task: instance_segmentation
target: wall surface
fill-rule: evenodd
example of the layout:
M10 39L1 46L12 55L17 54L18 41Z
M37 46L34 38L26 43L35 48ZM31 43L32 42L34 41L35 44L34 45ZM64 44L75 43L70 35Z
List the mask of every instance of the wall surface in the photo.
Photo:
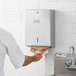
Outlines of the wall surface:
M24 54L28 55L32 55L29 50L31 49L25 46L25 15L26 9L54 9L56 10L55 17L56 17L55 24L56 24L55 27L55 48L49 49L49 54L45 56L47 57L43 56L43 57L40 62L30 64L30 65L25 67L18 70L15 70L9 59L9 58L6 54L5 63L5 75L8 76L45 76L45 60L46 60L46 64L48 65L46 69L48 70L46 71L48 75L52 75L54 72L54 54L57 52L69 52L69 46L73 45L74 46L76 47L76 0L39 0L39 3L38 0L0 0L0 27L8 31L9 32L11 32L15 38L17 42L21 48Z

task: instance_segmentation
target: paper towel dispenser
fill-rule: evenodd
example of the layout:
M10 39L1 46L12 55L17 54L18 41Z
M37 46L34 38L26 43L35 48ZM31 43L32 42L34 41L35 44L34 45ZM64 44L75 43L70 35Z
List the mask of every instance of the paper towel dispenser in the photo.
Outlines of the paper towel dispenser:
M25 22L25 44L28 46L45 46L54 47L55 43L55 11L54 10L40 9L41 10L34 9L36 10L32 9L34 10L30 9L26 11Z

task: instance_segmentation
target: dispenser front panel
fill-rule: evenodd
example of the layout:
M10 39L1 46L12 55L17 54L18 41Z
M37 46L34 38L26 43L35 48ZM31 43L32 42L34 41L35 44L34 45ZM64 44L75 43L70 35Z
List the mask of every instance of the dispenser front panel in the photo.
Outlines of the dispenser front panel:
M25 26L25 33L26 31L25 36L26 40L25 38L26 43L25 41L26 45L31 46L51 46L51 11L47 10L29 10L26 12L25 21L26 25Z

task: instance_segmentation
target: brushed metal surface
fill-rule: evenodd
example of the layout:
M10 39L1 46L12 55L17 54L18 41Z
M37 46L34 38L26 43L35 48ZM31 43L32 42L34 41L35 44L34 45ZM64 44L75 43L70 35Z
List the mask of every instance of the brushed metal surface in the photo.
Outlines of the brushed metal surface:
M76 70L69 70L65 68L65 62L71 60L72 58L73 57L69 54L68 53L66 57L56 57L55 55L54 67L54 71L55 75L53 76L76 76ZM74 56L76 57L76 55ZM75 58L75 59L76 59L76 58Z

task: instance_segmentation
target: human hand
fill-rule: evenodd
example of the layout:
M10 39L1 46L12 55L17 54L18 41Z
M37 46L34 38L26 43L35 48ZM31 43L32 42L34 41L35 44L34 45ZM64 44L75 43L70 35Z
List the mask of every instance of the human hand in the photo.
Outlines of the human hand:
M32 57L31 57L33 62L35 62L39 61L42 57L43 56L39 53L34 54Z

